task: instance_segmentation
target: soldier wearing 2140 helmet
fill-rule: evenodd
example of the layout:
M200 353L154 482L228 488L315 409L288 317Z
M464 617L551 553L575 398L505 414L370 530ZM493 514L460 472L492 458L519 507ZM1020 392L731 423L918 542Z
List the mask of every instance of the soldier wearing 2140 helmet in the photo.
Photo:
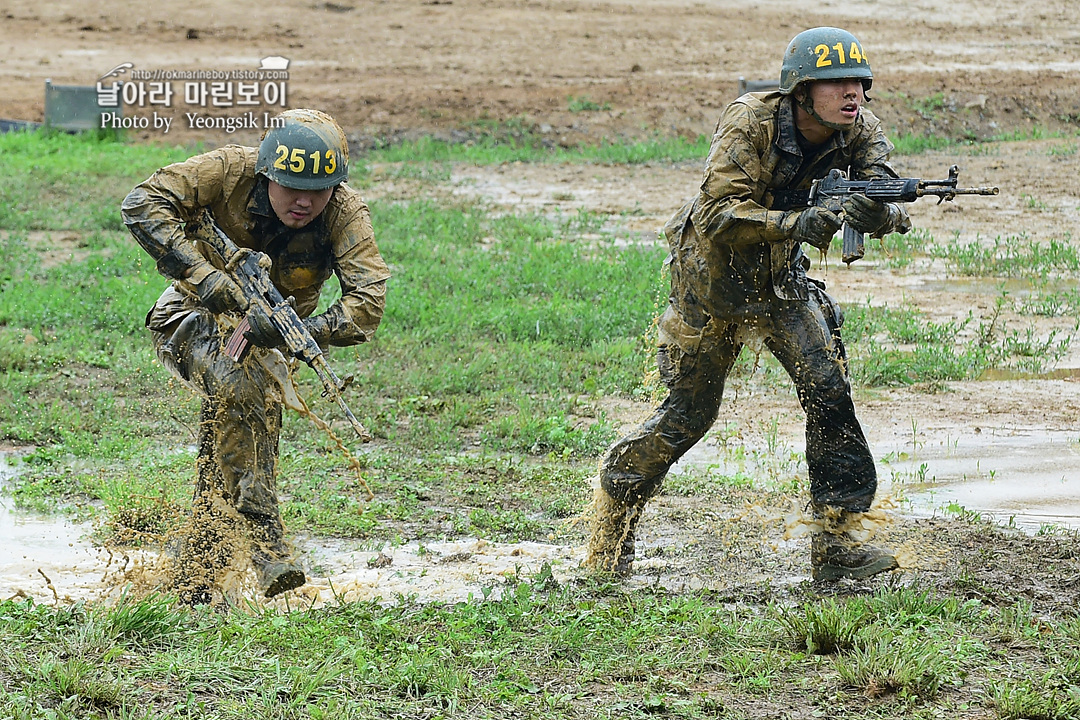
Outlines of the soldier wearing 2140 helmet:
M806 450L812 509L821 522L811 544L812 577L824 580L868 576L897 567L889 551L861 543L852 531L861 513L868 511L876 491L876 469L851 398L847 360L840 332L844 316L821 282L807 277L810 262L802 248L804 243L826 251L842 223L841 217L824 208L774 209L774 202L784 191L805 189L834 168L846 170L854 180L897 177L887 160L894 147L883 134L878 119L863 107L874 78L864 48L849 31L820 26L798 34L785 51L777 91L742 95L726 108L717 125L699 191L663 227L670 249L671 288L669 303L659 322L658 366L669 395L643 425L614 445L601 464L596 526L589 543L588 566L627 575L635 555L635 533L644 505L658 490L670 466L704 436L717 418L725 381L746 340L757 337L773 353L793 380L806 416ZM858 230L876 236L909 230L910 222L902 207L854 195L843 207L843 220Z
M246 313L251 329L244 334L253 348L238 361L225 351L226 340L245 315L247 302L207 240L211 219L237 246L266 254L270 260L269 276L283 297L291 297L308 331L320 346L353 345L371 339L382 318L388 269L375 244L368 208L358 192L347 185L348 149L344 132L330 116L315 110L297 109L279 114L257 148L230 145L163 168L132 190L121 205L124 223L164 276L172 280L145 318L159 359L168 370L202 397L197 482L193 506L193 529L181 544L178 589L183 599L193 604L210 602L224 561L223 538L236 530L229 518L242 517L239 530L251 540L251 556L261 590L268 598L304 584L306 577L285 538L275 484L284 389L278 379L285 360L278 351L284 340L268 320L255 311ZM325 311L315 315L322 286L336 274L342 296Z

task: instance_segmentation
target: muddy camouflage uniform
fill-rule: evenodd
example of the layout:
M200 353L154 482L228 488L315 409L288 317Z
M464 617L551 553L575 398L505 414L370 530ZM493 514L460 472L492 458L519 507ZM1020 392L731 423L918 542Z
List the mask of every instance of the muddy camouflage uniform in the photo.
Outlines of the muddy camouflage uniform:
M853 407L845 351L839 332L844 319L836 302L824 290L824 284L806 276L810 263L799 242L790 238L788 212L771 209L774 195L784 189L804 189L833 168L849 169L854 180L896 176L887 159L893 148L873 114L863 108L853 128L837 132L820 146L807 145L796 130L792 97L775 92L745 94L726 108L716 128L699 194L682 206L663 229L670 246L671 293L659 325L658 366L669 395L641 427L615 445L601 464L601 487L613 498L627 506L631 529L645 502L657 492L669 468L707 432L716 419L726 379L747 338L757 335L775 356L793 380L806 416L806 453L813 504L858 512L868 510L876 490L876 468ZM905 211L897 205L896 223L880 232L907 231L911 224ZM633 529L622 551L633 557Z
M121 207L124 221L142 247L155 259L159 272L174 280L145 317L158 357L168 370L203 397L199 440L198 481L195 494L196 514L220 499L246 519L255 538L264 544L253 555L255 562L286 553L275 483L281 415L282 390L269 371L283 360L278 351L253 346L239 364L223 353L224 344L240 317L212 314L198 302L197 286L216 268L221 269L220 261L201 237L207 212L238 246L266 253L273 263L269 275L284 297L295 297L297 314L306 319L316 309L323 284L336 273L343 295L329 309L305 323L319 345L353 345L370 339L381 321L388 270L375 244L368 208L359 193L344 184L337 186L323 213L301 229L288 229L276 216L269 201L267 177L256 173L257 148L228 146L161 169L129 194Z

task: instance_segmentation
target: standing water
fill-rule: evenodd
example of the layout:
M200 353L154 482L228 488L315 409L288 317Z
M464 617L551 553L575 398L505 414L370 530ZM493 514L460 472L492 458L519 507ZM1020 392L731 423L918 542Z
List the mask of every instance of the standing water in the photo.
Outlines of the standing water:
M946 513L975 513L999 523L1018 527L1029 532L1037 532L1052 526L1066 530L1080 530L1080 445L1077 432L1017 428L1005 430L1001 429L966 435L961 439L920 446L899 455L875 448L875 455L888 459L882 466L882 489L905 501L912 513L921 516Z
M35 601L66 603L95 596L104 591L103 580L117 561L107 552L93 547L86 537L91 530L90 526L71 522L61 517L44 515L14 508L11 497L0 493L0 599L31 596ZM0 453L0 487L6 486L16 472L10 463L11 453Z

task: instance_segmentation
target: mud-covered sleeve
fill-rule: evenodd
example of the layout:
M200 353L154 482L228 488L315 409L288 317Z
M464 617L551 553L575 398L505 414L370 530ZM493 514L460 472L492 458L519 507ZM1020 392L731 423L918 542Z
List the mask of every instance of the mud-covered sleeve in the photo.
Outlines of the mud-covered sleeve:
M334 255L334 270L341 286L342 296L327 311L310 319L311 334L322 344L344 346L357 344L371 339L381 321L385 304L386 282L391 274L376 245L368 207L362 200L354 197L346 202L331 223L331 238Z
M121 211L123 221L140 246L155 260L159 272L172 279L185 280L197 285L213 268L184 233L184 226L195 218L200 209L210 204L223 194L226 174L233 163L227 148L192 157L186 161L163 167L132 190L122 202Z
M864 111L862 115L863 122L858 135L852 144L852 179L867 180L899 177L889 161L895 147L885 134L878 119L871 113ZM890 213L890 221L874 235L881 236L894 232L907 233L912 227L910 218L903 204L897 203L887 203Z
M762 157L768 152L769 135L762 129L759 120L748 107L740 103L733 103L724 111L713 138L702 184L691 218L699 233L716 241L737 245L776 241L786 238L790 229L786 229L785 221L790 213L768 210L760 203L763 183Z

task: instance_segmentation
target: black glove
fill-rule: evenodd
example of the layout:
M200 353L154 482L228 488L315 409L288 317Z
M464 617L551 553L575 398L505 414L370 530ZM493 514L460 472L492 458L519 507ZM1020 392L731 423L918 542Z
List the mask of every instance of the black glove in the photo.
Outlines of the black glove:
M200 303L212 313L217 314L242 309L246 303L243 293L237 285L222 272L218 270L213 270L195 287Z
M842 206L845 221L852 227L865 234L876 236L893 222L893 209L887 205L860 194L855 194L846 199Z
M822 250L827 250L835 234L842 225L842 221L837 215L825 208L817 207L811 207L799 213L793 229L792 238L800 242L806 242Z
M266 348L276 348L285 344L284 338L267 314L259 306L253 306L246 316L250 328L244 332L244 337L253 345Z

